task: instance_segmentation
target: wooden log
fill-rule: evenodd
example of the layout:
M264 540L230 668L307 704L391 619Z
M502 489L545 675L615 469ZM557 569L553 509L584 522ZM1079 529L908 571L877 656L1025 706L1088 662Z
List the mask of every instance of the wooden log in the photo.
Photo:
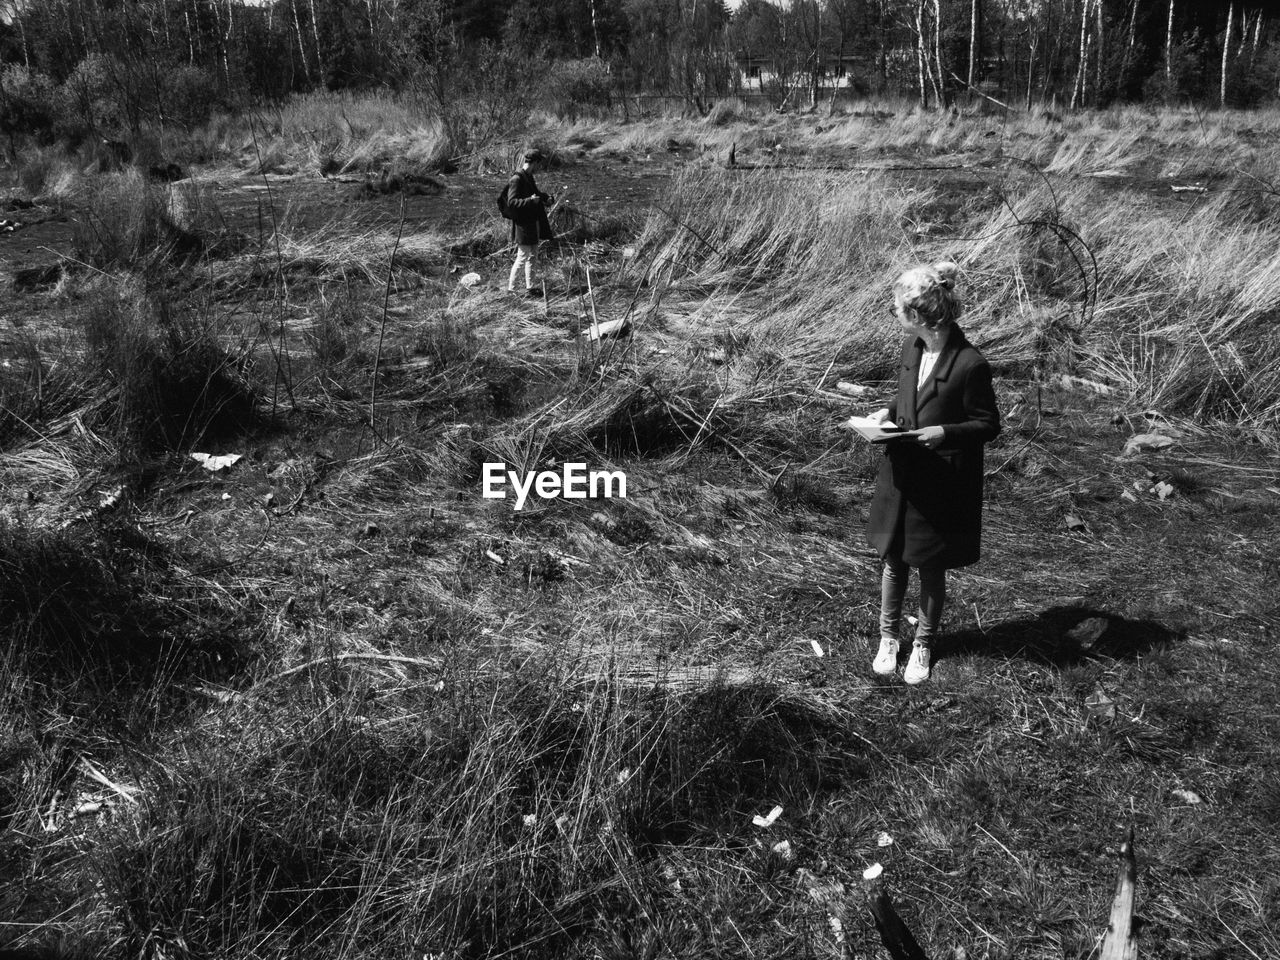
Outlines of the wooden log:
M927 960L927 956L910 930L897 913L891 899L880 878L882 872L878 864L864 872L864 884L866 888L869 906L882 942L892 960Z
M589 329L588 336L590 340L595 341L612 336L626 336L630 331L629 319L625 317L620 319L602 322L593 322Z
M1136 932L1133 915L1134 910L1137 870L1136 857L1134 847L1134 829L1130 827L1128 837L1121 849L1121 863L1118 873L1116 891L1111 910L1108 927L1101 949L1100 960L1137 960L1138 954Z

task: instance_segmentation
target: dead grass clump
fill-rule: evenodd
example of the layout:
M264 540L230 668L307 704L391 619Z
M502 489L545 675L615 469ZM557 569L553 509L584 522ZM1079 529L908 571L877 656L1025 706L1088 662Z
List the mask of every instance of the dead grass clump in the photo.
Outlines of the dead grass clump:
M832 515L839 513L845 504L844 500L828 480L807 471L786 471L770 486L770 491L779 503L786 506L798 506L811 508L820 513Z
M76 229L75 250L78 258L100 269L123 268L145 273L168 265L188 263L201 256L221 250L228 252L238 245L223 227L210 199L193 183L169 185L151 183L134 169L125 173L101 176L90 183L86 200L86 214Z
M607 215L603 217L595 217L568 203L560 203L555 208L551 221L553 232L558 240L573 243L584 243L591 242L617 244L625 242L636 235L640 224L638 217Z
M274 235L266 238L264 244L252 254L246 254L220 265L223 281L239 280L246 275L258 278L276 278L281 274L318 280L364 281L381 286L386 283L388 271L393 265L398 274L419 275L439 266L445 259L444 239L438 233L374 228L356 225L351 214L343 212L318 227L299 224L286 212Z
M114 437L127 451L165 450L237 434L255 421L256 390L244 376L238 358L225 350L210 319L179 312L165 302L126 286L104 283L86 308L83 319L85 391L91 397L85 419Z
M704 119L705 124L712 126L723 126L727 124L748 121L754 117L754 112L738 97L726 97L715 102Z
M325 174L377 171L388 164L401 163L426 172L451 172L470 148L462 138L463 125L449 125L423 118L422 112L404 100L384 95L315 94L293 98L287 105L267 116L216 117L190 137L200 145L202 154L232 155L243 167L254 173L307 170Z
M717 430L729 426L726 415L716 410L708 391L700 385L677 386L650 382L634 388L614 402L595 423L586 426L581 435L593 448L614 457L628 456L649 457L662 455L676 449L684 449L699 439L715 437Z
M234 956L306 946L310 956L340 956L354 929L365 948L378 954L408 943L418 952L563 956L597 939L603 918L681 909L663 872L666 844L725 835L748 839L751 815L778 803L801 809L823 786L835 783L858 743L842 736L843 715L814 697L764 681L703 686L688 692L652 677L637 684L610 671L582 673L545 658L493 671L493 664L456 653L440 673L362 701L312 688L291 693L295 705L254 706L172 767L139 811L101 843L97 856L105 896L131 953L176 944L201 954ZM320 663L314 670L342 688L368 686L348 665ZM769 922L743 912L738 919L758 936Z
M50 670L65 678L85 673L121 676L134 671L155 669L160 651L172 642L173 612L155 598L163 569L137 532L86 527L63 530L36 529L0 518L0 630L12 643L7 652L10 667L40 674Z
M476 259L492 256L512 245L511 226L507 221L496 218L486 218L472 226L469 231L450 243L446 248L449 255L456 258Z
M362 363L368 358L364 348L366 337L365 324L369 317L371 305L361 288L353 284L346 284L331 296L322 287L312 324L304 335L313 355L321 369L331 369L345 362Z
M657 457L714 439L732 425L729 406L715 403L714 390L699 382L679 384L650 379L640 382L612 381L567 400L563 395L552 397L483 443L490 453L518 470L533 469L548 458L557 462L585 460L601 453L612 458Z
M476 360L480 353L480 344L475 332L467 320L454 311L446 310L435 316L430 316L421 322L414 331L413 352L416 356L430 357L439 368L455 367L468 364Z
M817 250L846 237L850 218L837 215L830 184L804 180L787 180L774 176L744 178L713 169L686 172L676 178L668 202L651 212L639 241L640 261L661 264L662 272L676 279L697 279L701 284L742 286L778 282L783 278L809 281ZM849 196L861 192L854 186ZM847 260L848 245L841 251ZM815 229L821 224L832 229Z
M6 359L0 365L0 450L7 448L17 439L34 439L40 435L43 424L68 412L80 399L80 386L68 358L62 355L46 356L47 347L23 329L0 340Z
M436 195L444 191L445 187L442 182L426 173L412 169L406 169L394 163L383 167L378 176L370 178L359 186L357 197L376 197L399 193L406 195Z
M79 177L74 165L64 150L54 147L31 147L22 154L18 167L17 176L18 183L31 198L48 197L65 198L71 191L71 186Z

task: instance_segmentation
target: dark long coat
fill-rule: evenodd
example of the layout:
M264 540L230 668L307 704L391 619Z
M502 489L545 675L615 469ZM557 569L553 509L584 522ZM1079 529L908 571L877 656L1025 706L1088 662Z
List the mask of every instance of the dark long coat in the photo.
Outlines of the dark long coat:
M984 473L983 447L1001 432L989 364L953 324L930 375L916 395L923 340L908 335L902 350L896 398L889 408L891 419L906 430L941 425L945 432L943 443L931 450L909 439L886 441L866 531L869 543L884 558L894 557L914 567L962 567L979 560Z
M512 216L512 238L518 245L536 245L539 241L552 239L552 232L545 206L539 199L540 193L532 173L520 169L509 180L507 191L507 204Z

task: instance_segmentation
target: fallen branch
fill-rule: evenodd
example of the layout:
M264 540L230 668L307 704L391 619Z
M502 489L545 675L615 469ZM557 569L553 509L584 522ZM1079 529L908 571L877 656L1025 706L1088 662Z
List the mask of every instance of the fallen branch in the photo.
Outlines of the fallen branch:
M965 85L969 91L998 106L1007 111L1013 109L1006 104L984 93L979 89L958 76L953 71L948 71L955 80Z
M1138 960L1136 932L1133 917L1137 870L1134 846L1134 829L1130 827L1128 837L1121 849L1121 862L1107 932L1101 948L1100 960Z
M438 670L441 665L439 661L393 655L366 653L345 653L312 660L280 672L264 679L259 683L264 684L275 682L314 667L326 664L355 660L365 660L379 662L397 663L425 667Z

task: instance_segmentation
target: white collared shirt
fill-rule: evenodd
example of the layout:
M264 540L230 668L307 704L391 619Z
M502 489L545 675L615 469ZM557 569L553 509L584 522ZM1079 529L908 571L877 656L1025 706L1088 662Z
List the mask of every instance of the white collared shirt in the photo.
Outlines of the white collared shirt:
M924 348L921 355L917 380L917 389L919 390L929 377L936 363L941 351L941 347L937 350L931 350Z

